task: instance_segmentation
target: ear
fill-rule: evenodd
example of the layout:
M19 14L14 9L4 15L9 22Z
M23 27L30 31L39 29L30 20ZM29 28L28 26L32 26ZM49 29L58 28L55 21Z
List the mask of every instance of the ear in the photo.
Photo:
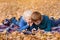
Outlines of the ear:
M43 20L43 16L41 15L42 16L41 21Z

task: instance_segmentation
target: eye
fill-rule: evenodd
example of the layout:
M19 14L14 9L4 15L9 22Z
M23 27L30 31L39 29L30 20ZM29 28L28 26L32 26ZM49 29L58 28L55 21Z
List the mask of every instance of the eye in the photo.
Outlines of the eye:
M28 20L31 20L29 17Z
M30 19L29 18L29 20L30 20Z
M38 20L37 23L39 22Z

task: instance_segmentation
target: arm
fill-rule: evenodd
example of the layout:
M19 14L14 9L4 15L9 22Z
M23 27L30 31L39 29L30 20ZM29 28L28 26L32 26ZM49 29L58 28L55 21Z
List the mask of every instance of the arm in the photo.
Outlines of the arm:
M48 22L47 27L45 30L46 31L51 31L51 24L49 23Z
M46 20L47 24L46 23L47 27L45 30L46 31L51 31L51 26L52 28L51 23L51 22L47 16L47 22Z
M22 27L21 26L20 31L25 30L30 26L26 25Z
M19 31L25 30L29 27L26 22L25 22L23 18L21 18L19 22L19 27L20 27Z

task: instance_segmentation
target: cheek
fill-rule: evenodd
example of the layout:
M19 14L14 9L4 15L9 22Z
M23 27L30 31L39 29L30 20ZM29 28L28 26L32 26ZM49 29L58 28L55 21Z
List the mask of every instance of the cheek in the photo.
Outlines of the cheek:
M35 24L38 24L36 21Z
M24 19L27 21L29 21L29 19Z
M26 22L31 22L31 20L30 19L26 19Z
M42 22L40 21L36 22L40 24Z
M37 22L40 24L42 22Z

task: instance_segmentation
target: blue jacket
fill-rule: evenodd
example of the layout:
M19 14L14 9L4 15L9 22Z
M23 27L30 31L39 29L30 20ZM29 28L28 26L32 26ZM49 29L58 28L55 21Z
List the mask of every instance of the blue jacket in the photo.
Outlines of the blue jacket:
M43 30L47 31L51 31L51 28L53 25L51 21L48 17L48 16L43 15L43 19L41 23L38 25L33 24L31 27L28 26L26 21L24 20L23 16L21 17L18 24L20 28L20 31L25 30L27 29L31 31L34 27L37 31L38 27Z

